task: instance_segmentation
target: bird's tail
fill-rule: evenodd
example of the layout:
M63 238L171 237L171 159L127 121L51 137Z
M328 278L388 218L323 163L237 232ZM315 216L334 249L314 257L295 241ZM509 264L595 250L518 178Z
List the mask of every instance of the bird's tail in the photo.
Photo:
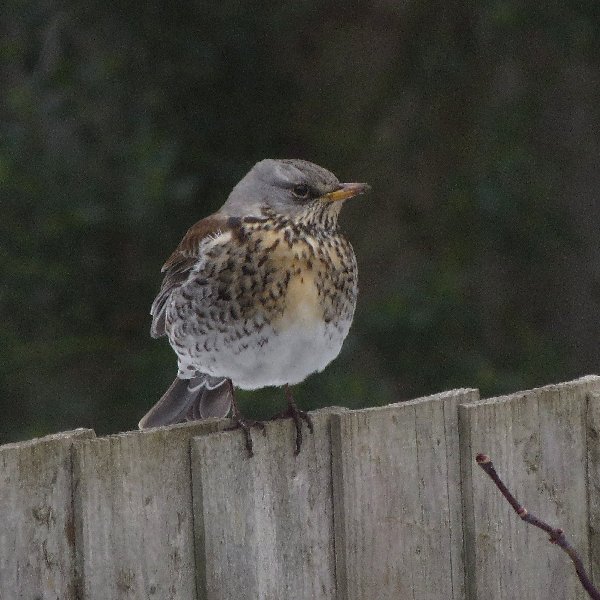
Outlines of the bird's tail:
M232 387L229 379L214 377L199 373L196 377L185 380L177 377L161 398L141 420L138 426L142 429L212 417L225 417L229 413L232 403Z

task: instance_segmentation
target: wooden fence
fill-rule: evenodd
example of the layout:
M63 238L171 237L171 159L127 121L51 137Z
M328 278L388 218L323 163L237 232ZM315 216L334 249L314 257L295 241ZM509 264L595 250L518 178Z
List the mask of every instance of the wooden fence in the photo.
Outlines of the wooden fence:
M409 600L586 599L569 560L540 533L520 521L473 459L477 452L490 453L498 470L520 500L537 515L564 527L598 585L600 572L600 377L590 376L575 381L480 401L477 390L462 389L384 407L352 411L335 408L313 412L315 435L307 435L300 456L293 456L294 431L290 421L268 423L265 436L254 432L255 458L247 459L241 433L222 431L228 421L209 421L97 438L92 430L79 430L0 447L0 599L54 600L187 599L225 600L264 599Z

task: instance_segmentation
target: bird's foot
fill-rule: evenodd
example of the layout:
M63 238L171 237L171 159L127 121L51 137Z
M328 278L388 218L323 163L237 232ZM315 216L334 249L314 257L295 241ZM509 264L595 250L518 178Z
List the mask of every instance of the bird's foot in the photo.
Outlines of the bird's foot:
M261 430L265 436L265 424L260 421L245 418L241 413L235 397L234 387L232 382L229 378L227 382L229 386L232 402L232 415L233 425L226 430L232 430L241 429L245 438L245 446L250 458L254 456L253 446L253 442L251 434L251 428L255 427Z
M260 429L265 435L265 424L260 421L245 418L239 413L234 413L233 418L234 424L226 430L232 430L241 429L245 438L245 446L250 458L254 456L253 446L253 442L251 434L251 428L254 427Z
M296 431L296 446L294 454L298 455L300 452L303 440L302 425L302 421L305 421L311 434L314 433L312 419L307 412L299 409L296 404L288 387L286 385L286 396L288 403L287 408L272 417L271 420L275 420L287 418L291 418L293 419Z

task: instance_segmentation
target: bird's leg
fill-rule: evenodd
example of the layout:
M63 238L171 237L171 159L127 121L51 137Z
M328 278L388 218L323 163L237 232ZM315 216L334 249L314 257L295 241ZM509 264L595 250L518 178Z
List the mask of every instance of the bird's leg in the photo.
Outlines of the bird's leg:
M265 427L264 423L255 420L247 419L242 415L236 401L232 380L228 379L228 383L232 399L232 418L235 424L228 430L242 429L245 439L245 444L249 457L254 457L252 436L250 431L251 427L256 427L264 431Z
M306 422L310 432L314 432L312 420L308 413L298 408L292 394L291 388L286 384L284 388L285 390L285 395L288 405L286 409L272 417L271 420L281 419L291 417L294 422L296 430L296 444L295 455L299 455L303 440L302 427L302 419Z

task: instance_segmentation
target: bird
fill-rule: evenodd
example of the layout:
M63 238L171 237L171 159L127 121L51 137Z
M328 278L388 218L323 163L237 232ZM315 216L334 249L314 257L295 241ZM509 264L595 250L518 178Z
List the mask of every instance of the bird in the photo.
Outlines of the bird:
M194 224L161 268L165 278L151 308L151 337L166 336L179 361L176 380L139 423L140 429L212 417L225 417L232 411L233 427L243 429L249 456L254 455L250 427L264 428L264 423L243 418L235 398L235 389L252 390L270 386L284 387L288 407L273 418L292 417L296 431L295 455L301 451L303 422L313 431L311 417L297 407L290 388L314 373L322 371L340 352L354 317L358 291L357 262L352 246L338 230L338 217L344 201L370 190L366 183L341 183L333 173L313 163L299 159L265 159L255 164L233 189L221 209Z

